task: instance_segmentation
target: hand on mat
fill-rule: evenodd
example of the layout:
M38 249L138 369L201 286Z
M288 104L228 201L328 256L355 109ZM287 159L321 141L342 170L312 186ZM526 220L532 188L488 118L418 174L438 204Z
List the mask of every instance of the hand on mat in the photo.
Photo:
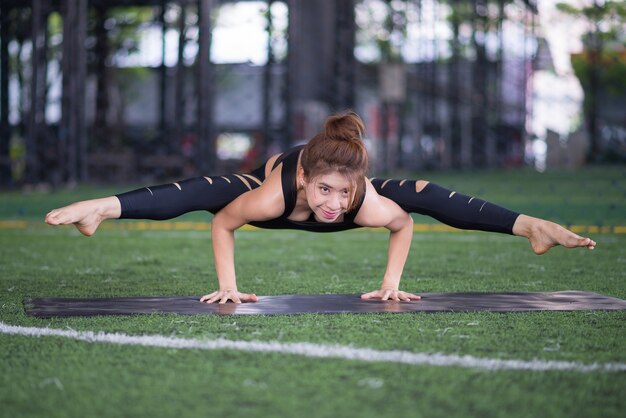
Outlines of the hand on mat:
M367 300L372 299L388 300L403 301L408 302L412 300L421 300L421 296L410 293L398 290L392 289L379 289L379 290L371 292L361 295L361 299Z
M220 290L204 296L199 301L211 304L209 303L219 302L219 304L225 304L229 299L235 303L256 302L259 300L255 294L249 294L241 293L236 290L226 290L222 291Z

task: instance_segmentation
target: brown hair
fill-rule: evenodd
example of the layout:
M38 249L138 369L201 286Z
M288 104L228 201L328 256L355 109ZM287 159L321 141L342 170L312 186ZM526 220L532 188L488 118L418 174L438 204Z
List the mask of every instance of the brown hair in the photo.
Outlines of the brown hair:
M368 154L362 139L365 129L364 123L356 113L349 111L328 117L325 122L323 131L311 139L304 148L301 158L301 163L305 178L309 180L321 175L327 174L331 172L338 172L347 177L351 184L351 201L348 210L354 209L358 204L360 196L365 192L365 178L368 167Z

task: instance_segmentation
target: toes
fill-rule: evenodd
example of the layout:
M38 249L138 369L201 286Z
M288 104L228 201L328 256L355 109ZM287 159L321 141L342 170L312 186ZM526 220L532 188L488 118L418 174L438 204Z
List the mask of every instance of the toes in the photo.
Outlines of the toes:
M63 212L56 210L55 210L51 212L46 216L46 222L51 222L55 224L60 224L65 222L67 217L68 216L63 216L64 214Z
M50 212L45 218L45 222L51 225L57 225L60 223L57 217L57 214Z
M582 238L580 241L580 245L578 246L585 247L586 247L590 249L594 249L596 245L596 242L589 238Z

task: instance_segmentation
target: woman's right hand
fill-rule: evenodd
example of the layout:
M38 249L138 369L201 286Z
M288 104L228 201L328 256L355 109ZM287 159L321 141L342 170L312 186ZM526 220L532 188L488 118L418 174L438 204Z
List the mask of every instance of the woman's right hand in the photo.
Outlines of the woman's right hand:
M257 302L259 300L255 294L247 294L238 292L236 289L228 289L226 290L220 290L207 295L202 296L200 301L204 303L212 303L217 302L220 304L225 304L229 299L235 303Z

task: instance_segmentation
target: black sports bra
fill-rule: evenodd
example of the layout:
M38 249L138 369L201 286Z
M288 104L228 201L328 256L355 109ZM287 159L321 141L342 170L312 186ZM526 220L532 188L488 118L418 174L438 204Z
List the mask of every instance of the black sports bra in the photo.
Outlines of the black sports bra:
M272 171L282 163L283 165L281 174L281 178L285 208L283 214L277 218L271 220L250 222L251 225L261 228L270 229L288 229L303 230L315 232L334 232L358 228L362 227L353 222L365 198L365 193L362 194L356 207L345 214L342 222L325 223L316 221L313 212L307 221L295 221L287 218L293 211L296 205L297 195L296 176L298 159L304 146L297 146L285 152L277 159L272 168Z

